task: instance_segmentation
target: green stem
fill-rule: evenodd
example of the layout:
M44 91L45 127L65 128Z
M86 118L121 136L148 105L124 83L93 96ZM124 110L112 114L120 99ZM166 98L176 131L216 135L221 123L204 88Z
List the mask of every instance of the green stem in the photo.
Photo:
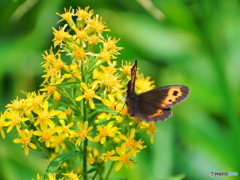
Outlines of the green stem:
M87 180L87 149L88 141L89 140L85 139L83 145L83 179L86 180ZM87 122L87 118L86 107L84 105L84 101L82 100L81 106L83 114L83 125L86 120ZM85 82L84 72L84 68L82 63L80 66L81 66L82 77L82 81Z
M108 178L114 166L114 163L116 162L112 161L111 165L106 175L105 179L109 179Z
M85 180L87 180L87 151L88 139L85 139L83 145L83 175L84 173L83 178ZM87 117L86 108L84 107L84 103L82 100L83 119L83 125L86 120L87 122Z
M88 139L85 139L83 143L83 179L86 180L87 180L87 151ZM83 100L82 102L83 116L83 124L87 119L86 108L84 106Z
M98 172L97 170L92 178L92 180L94 180L96 177L98 173Z
M74 105L78 112L79 112L80 116L83 116L83 113L82 115L81 110L79 106L76 102L72 95L68 95L70 94L64 89L62 89L62 92L66 98L70 100L73 105Z
M88 141L86 138L84 141L83 156L83 179L86 180L87 180L87 147Z

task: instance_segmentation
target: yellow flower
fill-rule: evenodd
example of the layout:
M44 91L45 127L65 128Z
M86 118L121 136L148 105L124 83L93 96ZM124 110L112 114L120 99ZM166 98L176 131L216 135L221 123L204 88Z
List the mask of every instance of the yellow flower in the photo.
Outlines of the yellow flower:
M30 130L30 131L26 129L22 130L19 130L18 132L21 138L22 139L14 139L13 142L16 143L22 143L22 148L23 146L25 155L28 155L29 153L29 147L31 147L33 149L37 149L36 145L32 143L31 144L31 139L33 134L33 130Z
M73 38L68 32L65 32L65 28L67 27L66 25L63 27L58 29L60 30L58 31L54 28L52 28L54 32L53 31L54 36L54 40L53 38L54 43L54 47L55 47L60 44L61 47L63 44L63 42L67 42L67 41L71 42Z
M117 42L121 39L116 40L114 37L113 40L110 36L105 42L104 40L104 45L103 49L106 51L108 51L111 55L112 59L115 59L115 56L113 55L116 55L120 54L118 51L124 48L120 47L118 47L116 46Z
M37 175L37 179L35 180L43 180L43 176L42 178L38 173ZM32 180L34 180L33 178Z
M63 180L63 178L59 179L60 178L57 178L55 173L51 174L47 174L48 178L47 180L59 180ZM37 175L37 179L35 180L46 180L43 176L42 178L38 173ZM32 180L34 180L33 178ZM44 178L45 179L43 179L43 178Z
M92 164L99 163L103 162L103 158L99 156L101 155L100 154L99 151L91 146L87 146L87 150L88 154L87 159L87 161L88 159L87 164Z
M48 126L52 128L55 126L53 121L50 119L54 118L55 115L59 114L59 111L51 109L50 111L49 108L49 104L47 100L46 102L45 100L43 109L35 109L34 112L38 115L36 119L37 119L35 123L34 122L34 126L36 126L40 124L42 130L44 128L45 130Z
M117 65L113 63L113 65L111 66L106 67L104 66L100 66L100 70L96 69L94 70L93 74L93 78L98 80L100 84L104 84L106 87L107 92L110 92L112 88L115 91L119 91L119 89L123 86L120 84L120 80L119 80L117 75L115 75L116 70L114 66Z
M11 131L13 127L16 127L17 130L19 130L21 126L21 123L25 121L29 120L29 118L23 117L21 113L20 115L20 112L15 110L11 110L10 108L10 110L6 112L5 116L8 121L5 124L5 126L8 126L7 133Z
M74 46L73 51L73 53L69 53L68 55L73 55L74 56L73 60L79 61L83 61L85 58L86 54L85 50L81 47L77 46Z
M76 101L79 101L83 99L84 98L89 101L89 104L92 110L93 109L95 108L95 105L93 101L93 98L101 99L101 97L97 96L95 93L95 89L97 88L98 84L98 82L96 81L94 82L90 85L87 86L86 83L82 82L81 81L81 86L84 93L84 95L82 95L76 98Z
M63 134L67 137L69 137L70 133L72 136L75 132L76 131L69 129L75 124L72 122L67 125L66 125L64 120L60 119L59 121L61 125L61 126L58 127L62 133L65 133Z
M46 54L42 55L45 60L45 61L40 64L43 64L42 67L46 67L45 68L53 65L53 61L54 63L57 59L56 55L60 53L58 52L55 54L54 55L53 49L51 46L51 50L50 48L49 53L48 51L44 51L44 53Z
M60 50L57 51L55 55L53 52L53 50L51 47L49 54L46 50L45 53L47 55L43 55L43 58L46 60L40 64L44 64L41 66L44 67L47 71L47 68L52 68L56 70L58 72L60 72L61 69L68 69L68 66L66 64L61 58Z
M43 131L37 130L39 131L34 131L33 134L37 136L41 136L40 137L38 140L41 142L45 142L46 147L50 147L51 142L53 142L54 134L58 131L56 130L58 129L54 128L51 129L45 126L41 127L41 129Z
M107 94L109 95L105 98L107 99L102 99L102 103L113 110L121 114L125 115L129 114L127 112L127 107L123 104L126 102L121 102L121 100L125 92L125 90L121 90L117 91L118 92L111 94Z
M68 11L65 7L64 9L65 13L61 14L57 13L55 13L63 18L59 21L57 22L63 21L63 20L67 21L68 25L72 28L76 25L75 24L72 18L73 15L74 17L74 8L73 10L70 6L70 8Z
M70 73L66 73L62 75L63 80L67 80L67 82L70 82L81 81L81 74L79 68L79 66L75 63L74 63L70 65L69 64L69 68L68 72Z
M124 151L131 151L131 152L135 158L136 154L136 153L140 152L139 151L139 149L147 148L146 147L146 146L141 145L145 142L140 140L138 141L137 141L133 138L135 138L135 129L132 129L128 138L125 136L121 134L121 136L120 134L121 139L125 140L125 143L122 144L122 149L126 148L124 149L127 149Z
M62 173L63 175L68 177L68 180L79 180L81 176L75 173L73 173L73 171L69 173Z
M147 134L150 134L150 142L153 143L154 141L154 132L158 131L160 130L156 130L156 127L153 122L149 122L151 123L148 123L147 132Z
M116 171L120 170L123 164L127 165L125 166L132 168L130 169L134 169L134 165L132 164L134 161L130 159L130 156L132 156L132 153L130 152L126 152L126 149L121 147L117 147L116 149L116 153L117 152L119 156L114 156L110 158L113 161L119 161L119 162L115 168L115 172Z
M89 33L93 33L92 34L96 32L97 33L100 35L101 35L103 31L110 31L109 29L105 29L106 25L105 27L105 22L102 21L102 17L99 17L97 14L95 17L90 19L86 20L86 24L89 26L91 31L89 31Z
M49 180L63 180L63 178L59 179L56 177L58 175L54 173L52 174L48 174L48 176Z
M25 100L23 99L18 100L18 98L15 100L11 101L11 104L7 104L6 107L7 108L14 109L12 110L17 110L24 109L26 106L25 102L24 104Z
M97 116L97 117L95 121L96 123L99 122L99 121L104 119L109 120L112 116L112 114L111 113L107 113L103 112L101 113Z
M29 109L29 110L33 110L38 108L42 106L45 99L47 97L45 93L41 94L40 93L32 92L33 93L29 93L28 92L27 97L25 101L26 104Z
M76 12L76 16L78 17L78 20L83 20L91 18L91 17L93 14L94 13L93 10L92 10L88 12L89 6L84 9L82 9L79 7Z
M88 37L87 34L86 30L82 30L76 29L75 32L76 30L76 35L81 42L84 43L87 37Z
M0 132L3 139L5 139L5 134L3 128L4 127L6 122L5 119L5 112L3 115L1 112L0 119Z
M106 162L111 159L114 154L115 154L115 150L110 150L112 151L107 151L107 152L102 154L104 158L104 162Z
M53 148L54 148L55 152L55 153L59 153L60 150L66 150L66 146L65 141L66 137L63 133L62 135L55 136L54 135L52 139L50 139L50 147Z
M89 136L90 131L93 129L93 126L88 127L88 121L85 121L83 125L79 122L77 124L79 130L75 132L75 137L78 137L75 144L78 146L80 145L82 140L89 139L87 140L93 141L92 137Z
M100 61L104 62L107 61L105 62L110 62L111 59L116 59L112 57L110 52L106 50L102 50L104 51L101 51L99 55L100 59Z
M69 106L64 112L67 116L68 117L72 117L72 110Z
M87 164L94 164L95 160L92 154L93 153L89 153L88 157L87 158L88 161Z
M52 85L48 86L44 86L46 87L40 90L41 91L47 91L47 94L51 94L50 95L54 93L55 91L56 93L57 87L55 86Z
M148 77L144 78L143 74L137 74L136 87L136 93L139 94L143 93L152 89L155 88L155 85L153 85L154 81L150 81L150 77Z
M116 119L116 123L120 124L120 122L121 124L124 119L124 117L122 116L117 115L113 117ZM125 113L125 109L122 109L120 113L122 114ZM126 112L127 114L127 109Z
M49 67L45 70L46 74L42 76L44 79L43 85L48 86L52 86L58 84L59 84L65 79L64 77L60 77L62 69L61 71L61 69L57 69L53 67ZM45 91L41 89L40 89L40 91ZM44 90L47 91L49 90ZM46 84L48 85L45 85Z
M118 129L120 128L114 127L113 128L114 122L115 121L112 121L108 123L109 124L105 126L103 125L98 125L97 127L97 131L99 132L97 136L94 139L94 141L99 142L102 144L104 144L106 140L107 137L114 137L116 133L119 133Z
M123 73L122 79L123 78L127 77L125 76L131 77L129 75L131 74L131 70L132 66L131 62L125 62L125 64L122 64L122 67L118 69Z
M89 45L92 47L90 48L91 50L93 46L98 43L102 41L101 38L95 35L92 35L88 37L87 40L89 43Z

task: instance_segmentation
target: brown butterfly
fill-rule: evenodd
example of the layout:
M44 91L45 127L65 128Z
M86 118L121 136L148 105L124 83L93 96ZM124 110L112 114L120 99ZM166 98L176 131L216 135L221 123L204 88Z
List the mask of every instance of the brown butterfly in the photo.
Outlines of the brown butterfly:
M170 107L174 106L186 99L189 93L189 87L180 85L173 85L156 88L146 92L139 95L136 94L134 90L135 90L135 85L137 66L137 60L136 60L131 70L131 79L128 83L127 90L127 99L126 103L128 107L128 112L130 116L134 116L138 118L147 122L151 122L164 121L168 119L172 114Z

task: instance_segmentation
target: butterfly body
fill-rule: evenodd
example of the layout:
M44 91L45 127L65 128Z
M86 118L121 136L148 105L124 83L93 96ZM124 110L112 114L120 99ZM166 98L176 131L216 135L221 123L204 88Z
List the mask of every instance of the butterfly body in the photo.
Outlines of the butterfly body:
M189 93L189 87L180 85L175 85L160 87L146 92L139 95L138 96L135 92L135 85L137 66L137 61L136 61L131 70L131 79L128 83L127 92L127 100L128 112L130 116L134 116L140 119L145 121L150 122L164 121L169 118L172 114L170 107L174 106L186 99Z

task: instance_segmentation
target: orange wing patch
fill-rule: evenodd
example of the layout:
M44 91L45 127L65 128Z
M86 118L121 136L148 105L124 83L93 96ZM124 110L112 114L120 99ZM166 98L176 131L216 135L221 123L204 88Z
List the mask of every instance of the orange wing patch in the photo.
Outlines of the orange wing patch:
M163 113L163 109L158 109L155 114L149 115L148 118L150 118L162 115Z
M180 97L184 94L183 93L180 88L181 87L173 87L171 88L170 88L167 95L165 99L161 101L160 106L166 107L166 106L170 105L174 102L178 100L176 99Z

